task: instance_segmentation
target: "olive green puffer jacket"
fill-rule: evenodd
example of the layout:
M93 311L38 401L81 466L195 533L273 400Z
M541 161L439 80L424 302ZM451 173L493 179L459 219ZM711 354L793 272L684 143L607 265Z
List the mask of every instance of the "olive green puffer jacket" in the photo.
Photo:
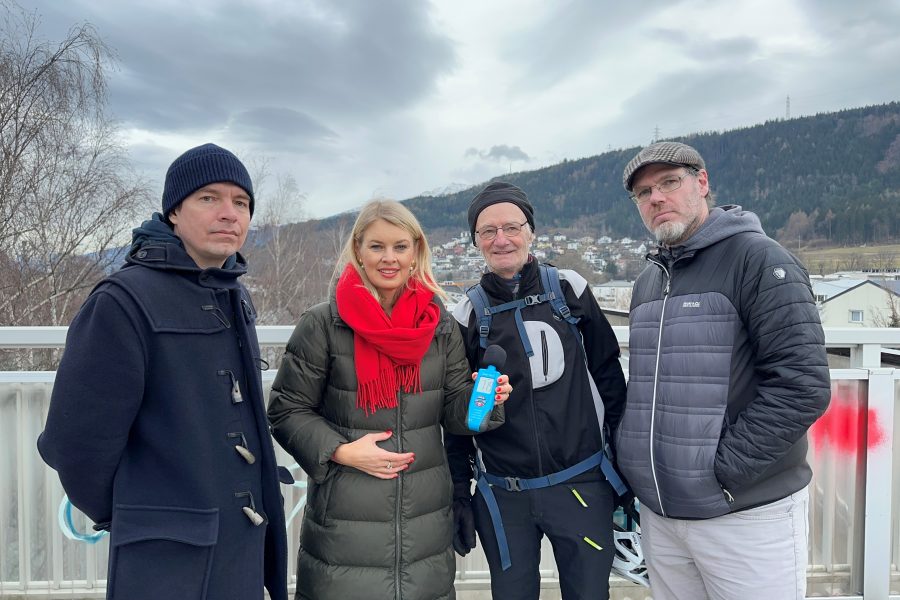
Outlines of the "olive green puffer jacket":
M334 298L304 313L290 339L272 389L268 412L275 438L296 460L309 477L308 496L299 543L297 599L312 600L429 600L454 598L455 557L452 548L451 512L452 486L442 439L441 424L453 433L466 434L465 418L472 382L459 331L443 307L434 338L421 364L421 394L400 393L397 409L381 409L367 416L357 405L353 331L339 318ZM392 452L415 452L415 461L395 479L385 481L329 460L338 446L367 434L392 430L395 435L378 445ZM492 416L492 429L503 422L503 408L498 407Z

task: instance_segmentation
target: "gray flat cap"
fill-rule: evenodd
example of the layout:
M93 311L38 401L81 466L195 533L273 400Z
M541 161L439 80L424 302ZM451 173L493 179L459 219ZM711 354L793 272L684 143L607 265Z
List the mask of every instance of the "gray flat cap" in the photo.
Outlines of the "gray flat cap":
M631 192L635 173L641 168L650 164L661 163L676 166L687 166L698 170L705 169L705 162L697 150L690 146L679 142L664 141L655 143L642 149L626 166L623 173L623 185L627 191Z

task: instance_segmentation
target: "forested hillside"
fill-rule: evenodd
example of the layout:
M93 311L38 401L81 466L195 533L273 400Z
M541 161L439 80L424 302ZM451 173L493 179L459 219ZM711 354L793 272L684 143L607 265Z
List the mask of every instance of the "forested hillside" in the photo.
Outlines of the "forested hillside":
M789 239L817 240L832 244L881 243L900 239L900 103L894 103L788 120L781 120L723 133L703 133L677 139L695 146L704 156L718 205L737 203L758 213L767 232ZM588 229L617 237L646 235L620 180L624 165L639 149L635 147L562 163L534 171L514 173L500 177L524 188L536 208L539 230L557 227ZM416 197L405 201L428 230L457 225L465 229L465 214L469 201L481 186L450 195Z

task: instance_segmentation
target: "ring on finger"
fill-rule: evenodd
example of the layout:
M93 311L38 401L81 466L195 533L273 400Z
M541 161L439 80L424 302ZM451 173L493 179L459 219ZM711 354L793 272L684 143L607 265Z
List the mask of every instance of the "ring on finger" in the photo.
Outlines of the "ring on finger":
M392 470L392 463L391 461L387 461L387 470L390 471Z

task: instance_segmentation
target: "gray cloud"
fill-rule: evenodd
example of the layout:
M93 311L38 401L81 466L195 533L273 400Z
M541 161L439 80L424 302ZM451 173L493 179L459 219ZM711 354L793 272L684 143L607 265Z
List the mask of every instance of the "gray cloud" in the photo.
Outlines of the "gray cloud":
M780 115L771 112L784 102L779 86L774 86L765 65L741 65L741 77L733 77L732 66L722 65L670 72L653 80L649 85L625 101L629 109L627 114L615 124L614 129L627 134L611 136L620 139L628 139L627 131L631 131L630 139L634 140L636 132L640 144L648 143L654 136L657 126L662 139L695 132L721 129L741 117L752 122L760 122L760 112L767 109L760 100L760 90L776 88L771 94L770 119Z
M849 40L862 41L872 38L880 38L888 34L895 35L900 22L900 6L893 0L868 0L863 3L849 3L836 0L799 0L797 4L803 11L811 26L839 46Z
M758 8L752 0L739 1L734 8L752 22L710 21L708 0L648 0L639 4L575 0L553 2L502 0L502 4L417 2L405 0L301 0L297 2L226 0L162 0L135 2L116 0L13 0L43 16L39 37L59 41L75 23L89 21L119 56L119 68L110 74L110 113L120 121L134 165L160 184L168 164L189 146L209 141L229 147L246 161L270 157L272 173L291 173L307 196L311 215L323 216L360 204L376 190L400 199L456 181L475 185L517 165L526 168L649 142L657 125L663 138L751 125L785 115L785 96L790 94L793 117L900 99L900 5L894 0L870 0L856 4L835 0L787 0L784 14L806 19L787 32L771 24L774 1ZM496 139L514 139L530 149L507 145L489 146ZM505 20L496 14L521 10L529 13ZM480 113L505 106L504 116ZM602 69L613 60L622 68ZM472 97L473 85L484 101Z
M487 151L478 149L473 147L467 149L465 153L466 157L476 156L486 160L501 161L527 161L531 160L528 154L523 151L519 146L511 146L503 144L493 146Z
M234 115L266 106L292 106L318 121L338 117L347 124L376 119L381 114L410 107L433 90L437 77L453 68L456 59L450 42L431 22L428 4L418 2L349 0L338 3L315 0L306 3L252 4L233 1L213 3L195 2L178 4L177 15L166 3L147 3L137 9L130 3L73 0L65 3L41 3L45 30L56 31L82 20L90 21L119 55L122 69L113 75L110 86L111 109L125 124L158 131L198 130L224 126Z
M128 149L129 158L134 167L139 170L149 174L152 179L157 179L161 181L169 164L182 152L188 150L188 146L173 153L171 149L166 148L150 143L142 142L131 144ZM197 146L208 141L213 142L215 140L207 139L202 139L197 141Z
M549 10L546 18L527 31L519 32L508 42L504 55L509 62L522 64L527 68L518 84L527 89L544 89L578 72L604 54L621 55L624 37L628 45L641 42L632 37L638 24L659 7L672 7L674 3L670 0L648 0L644 2L598 2L594 0L567 0L548 4Z
M309 151L338 137L336 133L304 113L288 108L262 107L240 112L233 115L228 124L228 130L235 139L269 148L274 146L285 150L292 149L298 152Z
M743 36L720 39L697 38L685 35L682 31L664 30L659 30L653 35L672 42L673 49L681 51L686 55L703 63L724 63L739 64L753 58L760 49L760 44L754 39Z

